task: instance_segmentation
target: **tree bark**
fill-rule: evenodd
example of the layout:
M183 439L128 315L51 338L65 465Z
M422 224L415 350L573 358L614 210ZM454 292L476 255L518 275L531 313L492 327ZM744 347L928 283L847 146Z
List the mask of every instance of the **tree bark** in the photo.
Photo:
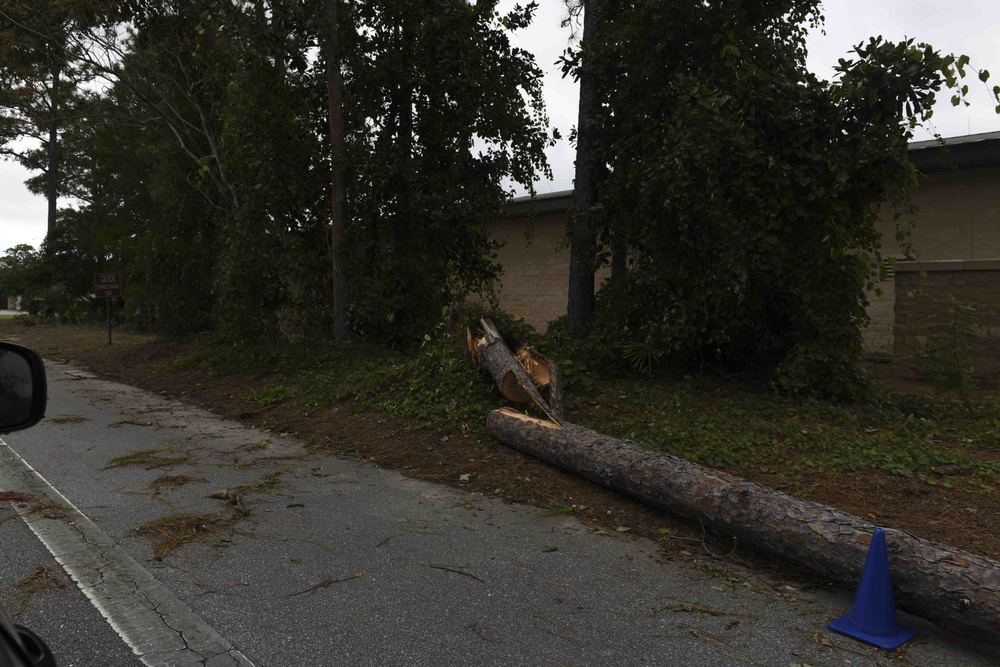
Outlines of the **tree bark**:
M410 239L413 232L412 207L413 191L410 175L414 170L413 162L414 152L414 104L415 86L410 67L412 60L414 27L409 19L404 25L396 27L396 33L402 57L401 61L407 65L398 75L395 106L398 113L398 134L399 154L407 174L406 178L397 179L394 185L399 198L398 214L392 219L393 260L400 283L406 285L417 280L407 269L407 254L412 252ZM393 326L400 340L405 339L409 326L409 310L401 292L397 292L393 312Z
M596 236L590 208L596 203L598 182L595 155L597 130L596 120L600 107L595 79L588 71L590 67L589 58L585 52L581 67L577 130L577 144L573 198L570 219L570 258L567 311L567 324L570 332L577 335L584 332L594 309ZM598 33L597 0L583 0L584 22L582 48L586 49L593 41Z
M334 335L340 339L349 339L351 332L348 317L349 300L348 277L344 264L343 250L345 233L345 220L344 213L346 194L346 179L344 174L345 146L345 132L343 110L343 85L340 69L339 44L337 20L338 0L324 0L325 17L327 22L327 33L324 43L328 99L330 137L332 152L331 183L331 226L332 288L334 323Z
M46 240L54 241L58 209L59 179L60 166L59 161L58 133L60 96L61 92L61 67L54 67L52 75L52 86L50 98L50 116L48 120L48 133L46 181L47 215L47 225Z
M858 583L875 525L831 507L799 499L776 490L666 454L649 451L629 441L614 438L568 423L560 425L529 417L508 409L492 410L487 419L488 432L506 444L563 469L676 514L698 520L713 531L734 537L741 543L792 562L839 583L852 586ZM885 529L897 605L957 632L997 643L1000 630L1000 563L893 529Z

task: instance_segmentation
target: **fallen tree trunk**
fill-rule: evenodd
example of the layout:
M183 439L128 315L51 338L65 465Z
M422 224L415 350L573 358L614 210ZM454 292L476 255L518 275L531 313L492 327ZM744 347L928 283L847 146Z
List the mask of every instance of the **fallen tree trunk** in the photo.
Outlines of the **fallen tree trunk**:
M647 450L629 441L613 438L567 422L560 426L506 409L493 410L486 419L489 432L503 443L563 469L673 513L701 521L708 529L734 537L741 543L778 556L845 585L857 585L875 525L826 505L799 499L776 490L669 455ZM1000 563L916 537L900 530L885 529L897 605L962 634L997 642L1000 629Z

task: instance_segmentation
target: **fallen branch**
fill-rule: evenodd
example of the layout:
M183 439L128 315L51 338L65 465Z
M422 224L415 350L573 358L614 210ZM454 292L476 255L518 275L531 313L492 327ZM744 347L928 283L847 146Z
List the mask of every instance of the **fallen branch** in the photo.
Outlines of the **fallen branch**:
M480 582L485 583L483 579L476 575L458 568L444 565L432 564L428 564L428 567L461 575L472 578Z
M563 469L658 507L702 522L708 529L737 538L742 543L792 562L839 583L852 586L858 582L875 525L829 506L802 500L776 490L672 456L647 450L629 441L617 439L568 423L558 425L507 409L493 410L487 417L487 430L501 442ZM997 642L1000 630L1000 563L893 529L885 529L898 605L961 634Z
M341 583L358 579L362 577L362 573L358 572L351 576L339 579L328 578L324 579L310 587L300 591L288 595L288 598L313 592L320 589L325 588L331 585Z

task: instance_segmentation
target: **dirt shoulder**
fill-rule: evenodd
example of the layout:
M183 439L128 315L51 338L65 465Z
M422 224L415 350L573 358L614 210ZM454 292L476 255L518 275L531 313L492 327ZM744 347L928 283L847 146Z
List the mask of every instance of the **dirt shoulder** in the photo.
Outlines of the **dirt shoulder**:
M30 327L16 326L9 321L0 321L0 337L35 348L47 358L82 367L103 377L195 404L221 416L303 439L311 451L366 459L416 478L442 483L541 507L545 512L573 514L596 530L627 532L658 540L666 558L682 559L697 557L725 565L722 555L742 563L771 567L766 558L736 550L728 539L708 537L701 527L648 507L500 445L482 441L460 430L440 431L414 427L413 422L385 413L360 412L358 404L348 399L311 407L292 400L256 401L247 398L266 389L267 382L241 375L215 375L195 364L175 363L193 353L191 345L155 341L150 336L115 331L113 345L107 345L107 332L95 328L41 325ZM881 473L798 474L793 484L776 471L729 469L737 474L841 509L874 521L993 558L1000 558L1000 506L992 490L963 485L947 489L914 479Z
M263 406L246 399L264 384L244 376L216 376L202 369L188 365L173 369L173 362L193 352L192 345L157 341L146 335L116 331L109 347L106 330L83 327L39 325L27 328L0 321L0 338L35 348L46 358L84 368L102 377L188 402L226 418L302 439L312 451L365 459L414 478L451 485L536 506L549 514L573 514L597 530L627 532L657 539L668 552L678 555L712 548L713 540L697 527L500 445L477 443L473 437L459 433L417 428L409 421L391 414L362 412L352 400L309 409L290 401Z

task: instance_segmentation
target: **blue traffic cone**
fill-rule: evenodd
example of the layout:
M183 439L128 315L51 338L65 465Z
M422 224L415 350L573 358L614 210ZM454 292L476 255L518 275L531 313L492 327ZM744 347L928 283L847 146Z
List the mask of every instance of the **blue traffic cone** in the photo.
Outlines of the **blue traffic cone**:
M891 652L915 637L917 633L915 629L900 625L897 621L885 536L882 528L876 527L870 545L858 590L850 613L829 623L829 629Z

